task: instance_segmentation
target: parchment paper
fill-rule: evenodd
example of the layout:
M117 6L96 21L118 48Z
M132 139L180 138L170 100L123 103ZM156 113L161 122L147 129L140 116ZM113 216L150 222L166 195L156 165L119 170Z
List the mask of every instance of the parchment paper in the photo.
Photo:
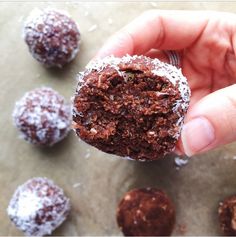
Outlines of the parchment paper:
M68 2L45 3L9 2L0 2L0 136L0 235L22 235L9 220L6 211L10 198L18 185L35 176L46 176L62 187L71 199L72 205L72 211L67 221L52 234L57 235L122 235L116 224L115 214L117 203L126 191L136 187L152 186L162 188L169 194L176 206L177 214L177 222L174 235L182 235L180 226L186 227L185 235L219 235L217 212L218 202L227 196L236 193L236 150L235 143L205 154L192 157L186 166L176 169L174 162L175 156L170 156L163 160L149 163L140 163L121 159L101 152L78 140L73 132L63 141L52 148L42 149L33 146L20 139L17 131L13 125L11 115L15 102L27 91L43 85L52 87L70 100L76 86L76 75L88 62L108 37L146 9L156 8L163 9L180 9L236 11L236 3L230 2L217 2L213 3L201 2L163 2L156 3L124 2L109 3L105 2L72 3ZM44 68L32 58L21 36L23 22L33 8L37 7L44 8L49 6L68 11L78 24L82 35L81 51L75 61L62 70L49 70Z

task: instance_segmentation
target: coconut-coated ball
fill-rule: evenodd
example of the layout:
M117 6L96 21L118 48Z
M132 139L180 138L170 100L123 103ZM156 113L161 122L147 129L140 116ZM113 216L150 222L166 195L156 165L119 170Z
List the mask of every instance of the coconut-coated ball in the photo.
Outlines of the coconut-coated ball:
M139 188L127 192L120 202L118 206L117 213L117 222L119 227L125 236L167 236L171 234L173 230L175 222L175 208L172 202L165 192L162 191L155 188Z
M66 103L64 97L54 90L50 88L46 87L41 87L28 92L18 101L16 102L15 107L13 113L13 120L15 125L20 132L22 138L31 143L36 145L45 146L51 146L65 138L71 129L71 105Z
M7 211L11 221L15 224L17 228L24 232L25 235L30 236L42 236L51 234L53 230L63 223L67 217L70 209L70 203L69 199L65 196L63 190L59 187L55 185L52 181L46 178L37 177L29 180L25 183L17 188L9 204Z
M30 52L34 58L47 67L62 67L66 64L74 59L77 54L79 50L80 34L77 24L64 12L57 10L48 8L44 10L36 9L32 11L30 15L27 19L24 26L23 33L25 42L28 46Z
M179 69L169 64L141 55L127 55L120 58L110 56L92 61L78 77L78 84L74 99L73 108L73 126L76 133L82 140L104 152L141 161L148 161L160 159L169 153L173 151L180 136L184 120L185 115L189 106L190 98L190 89L187 80Z

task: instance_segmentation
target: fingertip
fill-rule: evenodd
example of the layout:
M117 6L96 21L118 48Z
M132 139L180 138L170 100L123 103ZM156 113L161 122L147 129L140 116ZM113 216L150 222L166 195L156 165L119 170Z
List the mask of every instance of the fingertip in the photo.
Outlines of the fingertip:
M187 156L191 156L195 154L200 153L204 151L207 151L209 147L215 140L215 132L214 128L209 120L205 117L200 116L193 119L184 124L181 135L181 139L183 147L184 152Z

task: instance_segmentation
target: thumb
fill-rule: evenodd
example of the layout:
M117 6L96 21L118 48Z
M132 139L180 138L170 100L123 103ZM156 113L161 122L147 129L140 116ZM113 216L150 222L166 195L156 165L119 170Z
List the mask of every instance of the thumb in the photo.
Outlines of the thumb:
M203 98L191 107L186 117L186 121L183 127L181 135L181 139L182 145L181 149L185 154L189 156L209 150L218 147L218 146L232 142L236 140L236 85L233 85L214 92L210 94Z

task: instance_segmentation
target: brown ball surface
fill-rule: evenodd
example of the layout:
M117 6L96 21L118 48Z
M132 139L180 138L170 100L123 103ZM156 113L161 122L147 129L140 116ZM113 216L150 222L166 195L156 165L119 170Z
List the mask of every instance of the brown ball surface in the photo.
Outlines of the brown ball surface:
M236 195L235 195L225 199L222 203L221 201L219 205L218 211L220 226L221 229L223 234L226 235L231 236L235 236L236 234Z
M61 67L74 59L77 54L79 50L80 33L76 24L67 14L61 11L56 10L48 8L44 10L34 9L30 15L27 19L24 26L24 39L28 47L30 52L35 59L47 67Z
M17 228L24 232L28 236L42 236L51 234L53 230L63 223L67 217L70 209L70 203L68 198L64 194L62 189L57 186L50 180L46 178L37 177L29 180L25 183L17 188L9 204L7 211L11 221L15 224Z
M105 152L137 160L155 160L162 157L173 150L180 135L181 130L185 114L189 104L190 92L186 78L182 74L180 70L171 65L161 62L157 59L153 59L143 56L127 56L121 58L109 57L93 62L87 66L85 71L79 75L79 82L75 96L73 114L74 128L77 134L81 139L90 144Z
M43 146L51 146L65 138L71 129L71 122L72 118L71 111L71 105L67 104L64 98L51 88L44 87L38 88L26 93L18 102L17 100L13 113L13 118L15 125L18 129L23 139L33 144Z
M174 227L175 221L175 209L171 201L167 195L162 191L155 188L141 188L132 190L125 194L123 198L120 202L117 211L117 221L118 225L125 236L167 236L171 235Z

